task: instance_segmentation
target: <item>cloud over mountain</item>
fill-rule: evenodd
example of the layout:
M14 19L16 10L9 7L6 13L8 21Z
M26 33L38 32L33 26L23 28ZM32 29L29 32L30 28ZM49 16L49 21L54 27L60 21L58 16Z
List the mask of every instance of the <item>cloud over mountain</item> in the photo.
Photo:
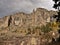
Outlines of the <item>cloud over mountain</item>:
M30 13L28 12L32 12L33 9L40 7L45 8L49 10L50 10L54 9L52 8L53 4L52 0L0 0L0 17L2 17L2 16L10 14L16 12L20 11Z

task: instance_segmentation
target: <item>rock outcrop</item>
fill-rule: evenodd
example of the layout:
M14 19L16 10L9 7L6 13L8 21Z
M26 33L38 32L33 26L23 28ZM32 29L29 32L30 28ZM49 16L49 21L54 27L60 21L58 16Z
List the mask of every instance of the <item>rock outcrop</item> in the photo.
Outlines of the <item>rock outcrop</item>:
M57 32L53 32L53 31L50 32L45 34L43 32L40 31L40 28L42 25L46 25L48 22L51 22L51 18L53 15L57 15L57 12L56 11L48 11L49 10L43 9L43 8L37 8L36 11L33 10L33 12L29 14L23 13L23 12L16 13L8 16L5 16L6 17L0 18L0 42L2 42L2 43L0 43L1 45L43 45L44 44L45 45L46 43L49 43L52 42L52 38L55 39L59 37L59 34ZM34 27L37 27L37 28ZM34 33L32 34L32 33ZM31 34L29 35L29 34ZM38 28L38 29L37 29ZM23 37L23 38L22 38ZM18 41L18 42L17 42Z
M53 15L56 15L58 13L54 11L49 11L45 9L41 8L37 8L35 12L34 10L31 14L27 14L20 12L22 13L18 13L8 16L4 17L1 19L0 20L0 27L6 27L10 25L15 25L21 27L36 26L39 26L44 25L47 23L45 22L50 22L51 17L50 19L50 17Z

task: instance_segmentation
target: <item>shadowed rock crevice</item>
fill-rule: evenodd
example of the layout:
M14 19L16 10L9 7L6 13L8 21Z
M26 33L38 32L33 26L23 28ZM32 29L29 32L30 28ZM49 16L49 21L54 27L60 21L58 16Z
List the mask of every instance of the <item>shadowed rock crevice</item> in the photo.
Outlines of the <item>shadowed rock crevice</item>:
M12 21L12 18L11 15L8 21L8 25L9 27Z

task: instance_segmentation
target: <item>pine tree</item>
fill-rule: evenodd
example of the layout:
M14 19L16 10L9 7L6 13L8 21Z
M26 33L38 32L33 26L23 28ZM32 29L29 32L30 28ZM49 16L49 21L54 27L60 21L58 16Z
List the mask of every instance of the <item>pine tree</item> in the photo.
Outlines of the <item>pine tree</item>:
M57 22L60 22L60 8L59 10L60 6L60 0L53 0L55 3L53 7L53 8L58 9L58 11Z

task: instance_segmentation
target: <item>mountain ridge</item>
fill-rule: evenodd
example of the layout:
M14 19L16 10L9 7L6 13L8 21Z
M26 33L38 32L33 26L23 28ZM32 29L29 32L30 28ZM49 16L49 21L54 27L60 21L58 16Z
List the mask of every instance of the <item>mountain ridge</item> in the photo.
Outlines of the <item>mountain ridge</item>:
M21 18L22 15L22 18L24 21L25 19L28 20L28 18L31 18L31 20L33 20L35 22L37 20L40 20L36 18L42 18L41 20L43 19L43 20L47 21L45 20L45 18L49 17L49 16L52 16L52 15L57 15L57 12L56 11L48 11L48 10L42 8L37 8L36 11L34 9L33 12L29 14L27 14L23 12L19 12L8 16L6 16L0 19L0 22L4 22L5 21L6 23L5 24L8 24L8 21L10 17L12 18L12 24L14 20L13 18L18 17ZM8 19L6 20L6 18ZM29 16L30 16L30 17ZM34 17L35 16L35 17ZM40 17L39 16L40 16ZM43 18L44 18L44 19ZM4 21L3 20L4 20ZM6 21L5 20L6 20ZM24 22L25 23L25 22ZM37 22L36 22L37 23ZM1 23L0 24L1 24Z
M53 17L53 15L57 15L57 12L55 11L49 11L45 9L41 8L37 8L36 11L34 9L32 13L28 14L21 12L15 13L11 15L3 17L4 18L0 18L0 39L1 41L0 42L3 42L1 43L0 44L3 45L10 45L8 44L12 45L10 44L14 45L18 44L19 45L26 45L24 44L29 45L31 44L32 45L41 45L39 44L45 45L46 43L46 45L54 41L55 40L56 42L58 37L59 39L59 33L56 31L54 31L51 29L52 28L47 25L47 26L45 25L48 24L50 21L51 23L51 17ZM42 25L44 27L41 29ZM44 26L45 26L46 26L45 28ZM42 31L42 29L43 29L43 30ZM44 33L44 31L45 31L45 32ZM46 32L48 33L45 33ZM5 42L4 43L4 41L5 41ZM12 43L11 44L11 42L12 42ZM17 44L17 42L18 42L18 43Z

